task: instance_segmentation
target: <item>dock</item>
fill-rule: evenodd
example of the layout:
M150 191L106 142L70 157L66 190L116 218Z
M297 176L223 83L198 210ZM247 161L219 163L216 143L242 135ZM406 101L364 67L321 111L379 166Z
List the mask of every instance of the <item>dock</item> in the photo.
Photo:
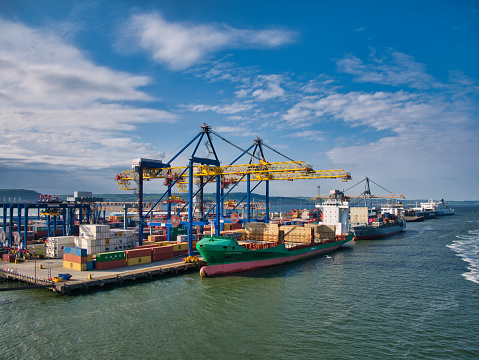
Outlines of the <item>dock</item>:
M35 260L26 260L20 263L12 263L0 262L0 277L8 281L18 281L26 284L15 288L4 288L3 291L16 290L22 290L40 288L45 288L63 295L69 295L85 293L92 291L108 288L134 284L136 282L143 281L156 280L165 276L175 276L195 271L199 272L200 268L207 264L201 257L199 261L189 263L185 263L182 258L176 258L158 262L132 266L127 266L119 268L107 270L99 270L79 271L63 268L63 259ZM72 275L71 280L56 282L48 279L56 277L64 272Z

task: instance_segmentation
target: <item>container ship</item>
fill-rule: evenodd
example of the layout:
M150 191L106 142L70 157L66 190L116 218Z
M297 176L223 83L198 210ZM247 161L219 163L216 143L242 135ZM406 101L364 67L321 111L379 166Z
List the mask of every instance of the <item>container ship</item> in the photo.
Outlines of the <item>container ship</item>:
M262 268L292 262L309 257L332 252L352 239L353 235L349 233L349 203L338 198L322 205L322 211L323 221L316 223L308 223L303 226L259 223L247 223L243 234L237 233L230 236L208 236L197 242L196 247L207 263L200 271L200 275L207 277L217 275L233 273Z
M355 215L357 214L357 218L364 218L364 214L366 214L366 221L351 226L351 229L354 235L354 240L378 239L390 236L398 233L406 229L406 223L399 208L393 209L383 209L351 208L351 213Z

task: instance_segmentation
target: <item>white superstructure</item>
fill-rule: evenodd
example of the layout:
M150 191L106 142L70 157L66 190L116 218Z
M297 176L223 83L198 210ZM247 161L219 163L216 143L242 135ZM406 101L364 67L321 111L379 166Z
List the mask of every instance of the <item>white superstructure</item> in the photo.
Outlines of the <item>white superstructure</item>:
M437 202L436 202L431 199L427 202L423 202L421 203L421 207L423 211L435 211L437 214L437 216L452 215L454 214L454 209L453 209L446 205L443 199L441 201Z
M321 209L322 213L322 220L321 224L326 225L335 225L335 235L344 235L349 233L349 202L344 199L344 195L341 191L337 190L330 190L330 198L325 200L323 203L315 205L317 208Z

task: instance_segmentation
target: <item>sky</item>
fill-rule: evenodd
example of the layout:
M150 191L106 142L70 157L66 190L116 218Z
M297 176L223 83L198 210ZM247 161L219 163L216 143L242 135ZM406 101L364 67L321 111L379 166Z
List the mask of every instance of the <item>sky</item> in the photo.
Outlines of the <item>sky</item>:
M342 169L351 173L353 179L347 183L329 179L270 182L270 196L315 196L337 188L360 194L365 184L352 187L367 176L385 189L412 199L479 200L479 114L479 2L466 0L404 1L270 1L202 1L0 0L0 189L31 189L44 194L71 194L75 191L91 191L95 194L121 193L114 179L120 171L131 169L131 159L142 157L169 162L206 124L230 143L213 134L212 141L222 165L227 165L259 138L266 144L265 159L271 162L293 160L304 161L317 170ZM145 183L145 193L163 193L166 189L161 178ZM185 166L195 149L189 147L172 162L172 166ZM208 149L201 142L197 155L208 156ZM384 189L371 187L372 193L385 193ZM264 194L263 184L254 191ZM238 163L249 163L245 156ZM236 190L246 190L244 183Z

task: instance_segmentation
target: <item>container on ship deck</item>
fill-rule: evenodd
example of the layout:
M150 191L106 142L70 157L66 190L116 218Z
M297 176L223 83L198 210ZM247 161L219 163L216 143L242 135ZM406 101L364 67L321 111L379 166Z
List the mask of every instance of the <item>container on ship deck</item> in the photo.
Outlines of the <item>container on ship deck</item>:
M149 256L133 257L127 258L127 266L137 265L151 263L151 255L147 255Z

